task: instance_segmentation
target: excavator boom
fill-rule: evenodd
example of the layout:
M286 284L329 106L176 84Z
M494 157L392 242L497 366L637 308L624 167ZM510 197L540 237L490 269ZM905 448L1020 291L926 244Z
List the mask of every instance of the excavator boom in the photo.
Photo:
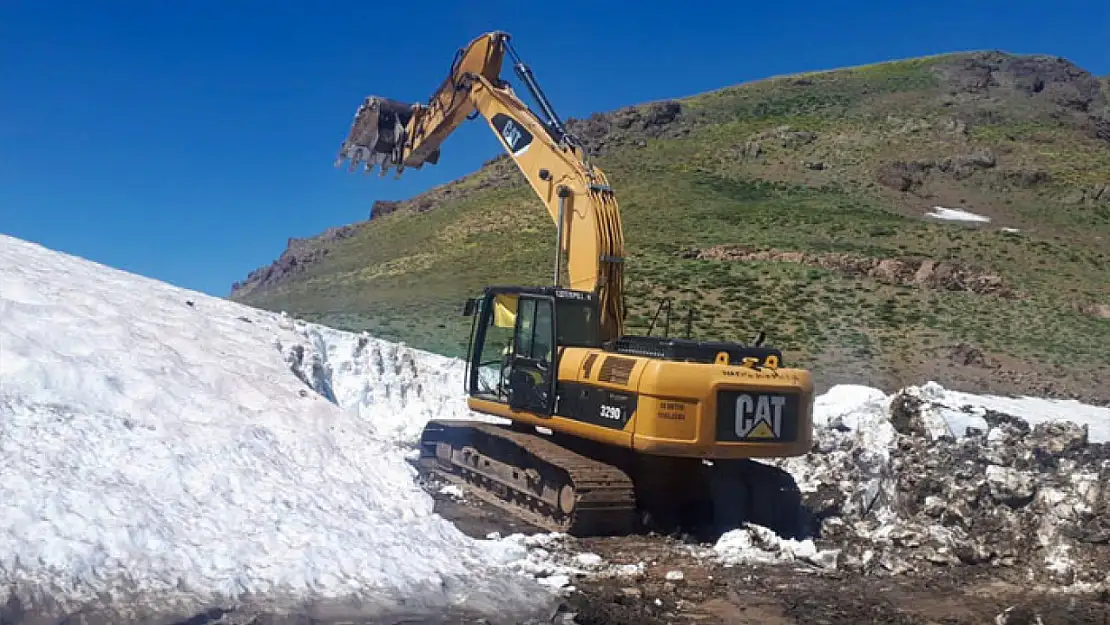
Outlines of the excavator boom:
M425 104L408 104L376 96L367 97L358 110L348 136L339 149L337 165L348 159L352 170L362 164L368 173L377 165L383 176L393 167L399 176L405 168L420 168L426 163L436 164L444 140L465 121L478 114L484 118L544 204L555 223L557 244L554 277L555 286L597 293L600 304L601 338L606 341L622 336L625 311L623 288L623 230L616 200L604 171L592 164L582 144L568 132L527 67L510 47L508 33L494 32L478 37L457 52L449 74ZM544 113L544 120L528 107L499 76L506 53L512 57L517 72ZM563 255L569 282L561 285Z

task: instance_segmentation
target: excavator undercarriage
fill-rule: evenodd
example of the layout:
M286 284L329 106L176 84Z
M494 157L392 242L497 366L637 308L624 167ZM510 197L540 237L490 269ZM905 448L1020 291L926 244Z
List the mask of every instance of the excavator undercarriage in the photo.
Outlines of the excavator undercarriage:
M423 431L418 470L465 489L467 493L535 527L576 536L619 536L646 532L681 533L709 541L746 521L766 526L785 538L799 538L807 534L807 519L796 484L788 473L772 465L746 460L717 461L711 464L689 459L647 458L605 447L584 445L581 439L536 433L532 428L479 421L432 420Z

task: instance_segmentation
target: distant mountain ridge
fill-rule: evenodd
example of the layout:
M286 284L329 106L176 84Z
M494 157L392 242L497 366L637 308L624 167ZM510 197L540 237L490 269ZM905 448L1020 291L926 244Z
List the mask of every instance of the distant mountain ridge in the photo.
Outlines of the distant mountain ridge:
M613 179L625 224L631 326L642 325L661 295L703 307L694 328L699 335L743 340L762 327L792 358L829 381L852 379L886 387L928 376L955 387L1110 399L1099 384L1110 372L1110 126L1110 77L1096 77L1063 58L991 51L948 54L766 79L675 100L631 106L567 122ZM401 202L376 202L367 221L340 226L308 239L291 239L282 256L233 286L231 298L265 308L280 309L346 329L362 329L454 356L464 351L467 327L455 314L462 298L491 283L546 283L554 227L513 163L499 154L476 172ZM989 223L951 225L922 216L936 206L962 208L991 219ZM885 275L892 267L923 267L930 273L918 281ZM961 275L1005 288L964 290Z

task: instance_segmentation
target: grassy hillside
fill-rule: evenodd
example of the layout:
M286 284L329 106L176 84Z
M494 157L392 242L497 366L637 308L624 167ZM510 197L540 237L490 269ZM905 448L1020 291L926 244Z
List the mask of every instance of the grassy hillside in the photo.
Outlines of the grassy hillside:
M763 80L674 101L649 103L570 122L573 131L585 141L614 182L625 223L631 332L638 332L662 296L674 298L680 315L694 301L701 308L694 324L695 336L745 340L762 328L793 363L813 368L823 385L852 380L884 386L933 379L962 388L1110 398L1110 282L1110 85L1062 59L969 52ZM489 283L547 283L554 226L512 162L498 156L473 174L402 203L377 203L373 220L330 230L316 238L292 241L282 257L233 287L233 299L455 355L464 352L468 325L458 315L461 300ZM934 206L963 208L991 218L989 223L953 223L923 217Z

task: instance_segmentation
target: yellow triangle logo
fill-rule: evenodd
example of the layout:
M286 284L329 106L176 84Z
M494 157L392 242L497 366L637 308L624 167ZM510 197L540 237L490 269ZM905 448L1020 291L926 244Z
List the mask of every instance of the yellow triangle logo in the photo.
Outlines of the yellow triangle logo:
M775 436L770 426L764 421L762 421L754 427L748 434L747 438L773 439Z

